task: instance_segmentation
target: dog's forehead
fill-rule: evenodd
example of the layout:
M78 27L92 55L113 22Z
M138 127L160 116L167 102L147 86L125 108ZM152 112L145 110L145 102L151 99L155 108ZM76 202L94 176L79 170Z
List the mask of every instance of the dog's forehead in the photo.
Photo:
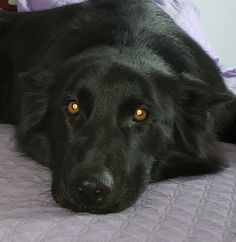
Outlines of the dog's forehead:
M150 88L147 80L134 69L124 65L120 65L116 64L107 63L103 65L92 65L84 69L77 72L72 76L68 86L68 91L78 92L81 90L85 90L91 94L95 98L108 98L113 100L113 102L127 99L130 97L143 98L147 93Z
M92 48L70 58L64 66L65 69L68 74L68 78L66 80L67 91L75 93L82 89L88 91L94 98L99 97L99 98L104 97L104 98L112 96L113 101L130 97L128 96L133 96L138 99L140 98L147 99L154 93L153 80L152 76L154 72L163 75L169 75L171 69L162 57L153 53L149 49L131 51L130 48L98 47L100 48Z

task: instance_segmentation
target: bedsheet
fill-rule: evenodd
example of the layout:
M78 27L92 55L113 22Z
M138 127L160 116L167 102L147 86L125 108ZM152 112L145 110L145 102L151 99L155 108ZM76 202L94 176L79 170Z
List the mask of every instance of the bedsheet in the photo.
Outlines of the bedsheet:
M150 185L137 202L130 208L117 214L99 215L84 213L73 213L57 206L52 199L50 191L50 171L19 153L14 140L14 126L0 124L0 242L29 242L33 241L70 242L151 242L236 242L236 145L221 144L222 151L230 166L219 174L175 179L170 180ZM236 79L230 78L230 83L236 83ZM232 91L236 91L232 84Z

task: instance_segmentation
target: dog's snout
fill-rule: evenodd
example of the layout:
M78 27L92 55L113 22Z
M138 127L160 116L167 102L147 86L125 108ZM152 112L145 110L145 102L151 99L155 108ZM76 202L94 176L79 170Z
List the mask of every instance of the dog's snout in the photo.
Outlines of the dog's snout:
M75 180L77 181L73 184L72 191L72 195L74 199L75 200L84 204L95 205L102 203L113 190L114 186L114 181L112 176L110 172L106 171L104 172L95 174L91 174L82 178Z

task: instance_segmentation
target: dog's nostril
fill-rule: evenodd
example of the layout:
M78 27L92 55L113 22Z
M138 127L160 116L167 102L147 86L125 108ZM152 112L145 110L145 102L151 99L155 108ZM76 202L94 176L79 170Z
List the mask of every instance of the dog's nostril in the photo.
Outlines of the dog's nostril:
M79 193L83 193L84 191L85 190L81 187L78 187L77 190Z
M77 182L77 187L75 187L70 191L72 191L72 195L76 201L78 200L84 203L95 203L102 202L108 195L111 191L110 188L105 185L106 184L100 183L98 180L97 182L88 180L84 180L84 181Z
M101 202L103 199L103 197L98 197L97 200L99 202Z
M99 189L95 190L95 192L97 195L101 193L101 190L97 190Z

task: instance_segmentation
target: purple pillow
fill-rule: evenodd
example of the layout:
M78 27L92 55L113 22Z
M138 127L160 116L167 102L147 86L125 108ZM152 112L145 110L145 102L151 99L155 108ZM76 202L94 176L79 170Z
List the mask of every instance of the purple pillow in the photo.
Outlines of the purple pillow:
M217 62L219 58L215 50L210 42L204 33L200 25L199 18L199 11L191 1L192 0L152 0L159 5L174 19L177 24L189 34L192 38L196 40L209 55ZM60 6L68 4L75 3L83 2L85 0L17 0L18 11L22 12L23 11L29 11L42 10Z

